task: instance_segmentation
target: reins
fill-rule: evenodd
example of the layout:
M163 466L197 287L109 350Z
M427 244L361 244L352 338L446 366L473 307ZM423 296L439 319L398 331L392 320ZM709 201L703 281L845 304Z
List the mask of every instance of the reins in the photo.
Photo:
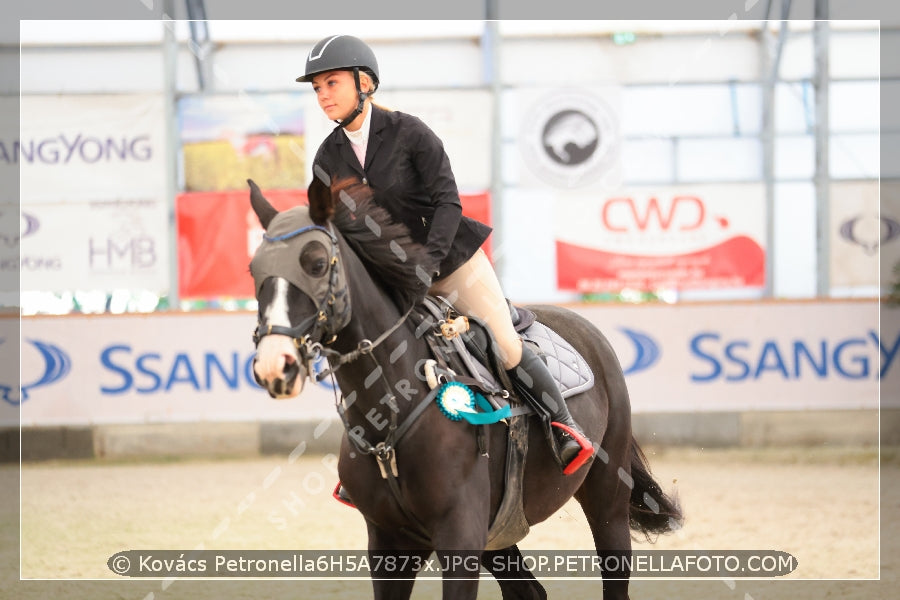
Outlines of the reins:
M368 339L364 339L359 342L356 349L347 353L341 353L335 350L327 348L321 348L320 353L326 356L329 362L329 368L316 375L316 381L319 382L325 378L335 373L341 366L354 361L363 355L369 354L402 326L412 312L413 306L390 328L377 337L374 342ZM332 358L337 358L333 362Z

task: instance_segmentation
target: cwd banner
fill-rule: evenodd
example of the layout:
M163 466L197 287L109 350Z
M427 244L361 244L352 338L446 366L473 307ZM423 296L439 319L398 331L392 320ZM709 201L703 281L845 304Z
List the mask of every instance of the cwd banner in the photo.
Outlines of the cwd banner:
M697 185L660 188L640 187L628 188L617 194L566 196L556 200L556 239L557 283L560 290L582 292L615 292L626 288L640 290L762 287L765 279L765 216L763 187L756 184L734 185Z
M263 231L249 203L249 190L221 192L197 192L181 194L176 199L178 229L179 295L183 298L204 298L215 297L250 298L254 296L253 283L248 270L249 263L262 239ZM476 194L460 194L464 214L490 225L492 219L489 193ZM272 190L263 190L264 195L278 211L307 203L305 190ZM484 249L490 254L490 237Z

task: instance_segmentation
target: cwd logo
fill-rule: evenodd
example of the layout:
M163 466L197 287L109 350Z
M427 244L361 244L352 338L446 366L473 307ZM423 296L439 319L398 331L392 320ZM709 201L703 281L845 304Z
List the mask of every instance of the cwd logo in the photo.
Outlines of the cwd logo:
M623 327L618 328L631 342L635 351L634 358L628 367L623 367L624 375L631 375L649 369L657 363L660 357L661 353L658 343L646 333Z
M661 231L694 231L703 227L707 220L706 206L701 198L691 195L678 195L663 201L656 197L651 197L644 202L639 201L632 197L617 197L606 200L601 207L601 222L608 232L625 233L637 231L644 232L648 230ZM728 219L717 215L714 219L719 229L726 229L729 225Z
M71 368L71 359L62 349L52 344L38 340L29 339L24 340L39 352L41 359L41 373L32 381L28 383L22 382L20 387L0 384L0 395L5 402L14 406L18 406L29 399L29 392L34 389L52 384L64 378L69 372Z

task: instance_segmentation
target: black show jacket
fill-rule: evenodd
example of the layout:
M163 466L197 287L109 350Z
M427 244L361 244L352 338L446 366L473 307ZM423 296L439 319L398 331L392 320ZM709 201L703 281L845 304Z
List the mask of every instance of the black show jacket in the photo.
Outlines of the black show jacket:
M361 166L341 125L337 126L318 148L314 163L332 178L359 177L372 188L376 202L390 213L394 220L406 224L413 240L424 245L433 262L432 267L440 272L438 279L451 273L469 259L485 241L492 231L488 226L461 214L462 209L457 188L448 157L439 138L417 117L397 111L389 111L371 104L372 111L365 163Z

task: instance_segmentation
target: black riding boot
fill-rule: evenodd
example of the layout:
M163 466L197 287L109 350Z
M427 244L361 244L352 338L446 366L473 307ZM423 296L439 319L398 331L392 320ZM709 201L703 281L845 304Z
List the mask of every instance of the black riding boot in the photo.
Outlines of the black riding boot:
M579 469L593 454L593 447L581 428L573 419L555 381L547 367L541 359L524 344L521 361L517 366L507 372L516 390L526 401L537 409L549 414L559 459L565 474L569 475Z

